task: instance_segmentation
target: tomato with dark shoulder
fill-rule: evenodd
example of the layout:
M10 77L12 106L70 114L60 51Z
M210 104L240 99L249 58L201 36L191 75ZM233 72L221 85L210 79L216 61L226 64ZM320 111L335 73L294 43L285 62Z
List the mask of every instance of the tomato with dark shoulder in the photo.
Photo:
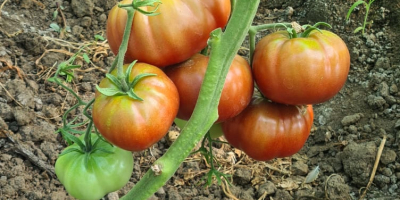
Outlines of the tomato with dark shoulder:
M250 67L246 60L240 56L236 55L231 65L224 84L218 108L219 117L216 123L224 121L237 115L248 105L252 97L254 85ZM196 54L186 61L178 65L166 68L166 73L175 84L178 90L180 98L180 105L177 117L184 120L188 120L192 114L198 98L202 82L203 82L209 59L208 57L201 54Z
M136 95L144 100L135 100L126 95L108 96L96 91L92 112L94 125L105 139L115 145L123 149L131 151L140 151L148 148L165 136L174 120L178 111L179 105L179 94L174 84L162 70L152 65L141 63L136 63L131 72L131 81L137 76L147 73L156 75L142 78L132 89ZM104 78L99 85L100 88L117 88L108 78ZM111 74L116 75L118 70L114 70ZM126 70L127 65L123 66Z
M185 61L193 55L206 47L209 36L214 29L224 27L227 23L231 10L231 5L230 0L163 0L159 7L158 11L159 15L153 16L147 16L137 12L135 14L125 59L126 63L136 60L154 65L159 67L163 67ZM116 6L109 13L107 24L107 37L111 50L116 54L121 43L125 26L127 16L127 12L123 9ZM120 4L128 4L133 0L123 0ZM140 7L144 10L153 10L155 7Z
M287 31L281 31L270 34L263 38L256 46L253 58L253 72L254 78L262 94L272 101L285 104L298 105L314 104L324 102L330 99L340 91L346 81L350 66L350 57L348 49L346 45L342 39L334 33L323 30L319 31L313 30L308 37L290 38Z
M80 147L75 143L63 150L63 154L57 160L55 166L55 172L59 181L63 184L70 195L78 199L100 199L108 193L121 189L130 179L133 169L133 157L132 152L121 149L106 142L95 134L91 134L92 144L96 143L97 150L90 152L84 152L80 151ZM79 139L84 143L84 134Z
M222 129L225 137L232 146L242 150L251 158L262 161L270 160L274 158L291 156L300 150L305 143L310 133L313 122L313 110L311 104L304 107L289 105L285 105L271 102L261 97L254 97L248 107L237 116L222 123Z

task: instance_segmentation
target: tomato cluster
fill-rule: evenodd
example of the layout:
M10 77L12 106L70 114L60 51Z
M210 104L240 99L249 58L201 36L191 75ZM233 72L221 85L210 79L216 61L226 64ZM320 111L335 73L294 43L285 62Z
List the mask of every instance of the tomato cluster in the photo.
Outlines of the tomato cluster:
M238 55L233 60L223 88L218 108L219 119L215 122L220 126L227 140L235 147L241 149L254 159L263 160L292 155L303 146L310 132L313 121L313 113L312 104L320 103L328 100L338 93L346 81L350 62L349 52L344 42L332 32L316 29L310 31L305 35L293 38L289 31L280 31L267 35L256 45L251 67L245 59ZM140 62L133 67L132 76L139 76L143 73L157 74L153 77L146 77L131 89L141 100L133 99L128 95L108 96L96 91L96 100L93 106L93 120L100 133L113 144L130 151L138 151L148 148L164 136L175 117L180 120L189 120L195 107L208 64L208 56L197 53L207 46L207 40L211 31L225 26L229 18L231 8L230 0L205 0L199 1L165 0L159 6L160 15L152 16L136 13L133 21L126 54L124 58L125 64L136 60ZM112 52L118 53L127 19L126 11L116 6L110 12L107 24L107 36ZM101 88L115 89L117 87L107 77L99 83ZM252 96L255 84L261 95ZM122 4L130 3L132 0L123 0ZM151 8L144 7L145 12Z
M190 118L194 110L209 62L209 57L198 53L206 47L211 32L215 29L225 27L230 16L232 0L185 0L141 1L123 0L121 4L134 7L139 12L127 11L117 5L110 11L107 23L107 38L111 49L117 56L116 68L106 75L98 84L92 109L92 118L85 138L75 138L75 144L66 149L56 163L56 173L70 194L78 198L87 199L99 199L106 193L119 189L128 181L133 167L133 159L130 151L139 151L147 149L164 137L175 120L184 121ZM291 156L302 148L310 133L314 116L312 104L327 101L340 91L346 81L350 63L349 52L344 42L336 35L328 31L314 29L301 37L294 37L286 31L272 33L261 40L255 48L251 66L243 57L235 55L226 78L218 106L218 118L211 131L222 131L228 142L256 160L268 160L278 157ZM125 28L128 14L130 21L134 15L131 29ZM92 122L102 137L92 134ZM160 14L156 15L151 11L155 6ZM129 41L126 36L130 29ZM255 85L259 92L254 92ZM96 141L91 143L89 137Z
M345 43L334 33L327 31L316 29L309 32L305 31L306 35L293 38L289 31L280 31L267 35L257 43L254 53L252 66L253 76L260 93L264 97L255 97L247 108L237 116L221 124L225 137L233 146L242 150L251 157L257 160L268 160L278 157L284 157L292 155L300 150L309 136L313 122L313 113L312 104L324 102L336 95L343 86L347 78L350 65L350 55Z

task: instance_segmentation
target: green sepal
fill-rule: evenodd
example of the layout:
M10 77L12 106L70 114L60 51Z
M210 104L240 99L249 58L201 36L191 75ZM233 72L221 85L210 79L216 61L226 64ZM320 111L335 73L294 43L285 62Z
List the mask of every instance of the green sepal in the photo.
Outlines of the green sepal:
M115 76L111 74L107 73L106 76L111 82L119 88L120 88L120 87L122 84L120 80Z
M159 0L148 0L144 1L134 1L134 6L137 7L149 6L154 7L155 2L156 3L161 3L159 4L163 3Z
M82 141L80 140L79 139L79 138L71 134L67 131L66 131L63 129L59 129L61 133L66 139L68 141L72 141L72 142L77 144L82 150L86 149L86 148Z
M142 79L146 77L155 76L156 76L156 74L148 73L143 73L138 75L137 75L132 82L130 82L128 86L130 87L128 88L134 88L138 82Z
M125 79L126 83L131 83L130 82L130 76L134 65L136 64L137 60L136 60L132 62L128 67L126 71ZM128 87L131 88L132 88L132 87L128 84Z
M126 8L124 9L130 8L135 10L147 16L155 16L161 14L156 12L162 2L159 0L148 0L140 1L136 0L129 4L125 4L123 5L119 4L118 6L121 8ZM144 6L156 7L151 11L146 11L142 9L139 8ZM153 4L158 3L156 6Z
M114 152L112 151L106 150L108 149L100 148L96 148L95 150L90 153L93 153L97 151L100 151L105 153L114 154Z
M131 98L135 100L143 101L143 99L141 98L133 92L132 88L131 90L129 90L126 94Z
M65 149L65 150L61 152L63 153L60 153L59 157L60 157L66 154L73 152L78 152L83 154L84 153L81 149L77 148L70 148L69 149Z
M96 84L96 89L102 94L106 96L111 96L124 95L125 93L120 90L121 89L113 88L101 88L97 85Z

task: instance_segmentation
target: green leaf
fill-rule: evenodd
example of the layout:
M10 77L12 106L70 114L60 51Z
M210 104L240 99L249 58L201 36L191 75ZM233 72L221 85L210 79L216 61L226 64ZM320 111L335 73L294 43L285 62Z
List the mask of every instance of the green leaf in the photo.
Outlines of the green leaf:
M103 36L99 35L95 35L94 37L96 41L99 40L104 41L105 39Z
M57 32L60 32L60 28L58 24L56 23L52 23L51 22L50 27Z
M58 14L58 10L55 10L53 13L53 19L51 20L55 20L57 18Z
M101 88L97 85L96 84L96 89L102 94L106 96L111 96L124 95L125 93L120 90L116 88Z
M57 83L57 81L60 82L62 81L58 78L56 77L51 77L47 79L47 81L55 83Z
M65 61L63 62L61 62L58 66L59 69L63 69L69 65L69 62Z
M64 66L60 69L64 71L65 71L74 69L79 68L82 66L80 65L64 65L66 66L62 65Z
M85 61L85 62L89 64L91 61L89 57L86 53L85 54L84 52L82 56Z
M350 8L346 16L346 20L349 20L349 17L350 15L353 11L358 5L363 4L366 6L368 6L368 5L365 1L361 0L360 0L356 2L350 7Z
M363 30L363 27L357 27L354 31L354 33L358 33L359 31Z

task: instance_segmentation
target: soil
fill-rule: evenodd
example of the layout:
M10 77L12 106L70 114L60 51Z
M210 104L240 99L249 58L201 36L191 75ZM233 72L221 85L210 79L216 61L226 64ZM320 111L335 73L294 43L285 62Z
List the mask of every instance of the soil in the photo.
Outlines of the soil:
M364 35L352 32L362 24L366 9L360 5L351 16L348 23L345 19L346 13L354 1L334 0L287 0L262 0L254 24L297 21L303 24L313 24L320 21L328 22L334 27L330 29L344 39L351 53L351 67L347 82L343 89L330 101L315 106L315 122L310 136L302 151L289 158L276 159L266 162L258 162L249 158L243 153L227 145L216 145L214 150L222 171L232 175L230 184L214 184L208 187L202 186L201 179L209 169L200 155L196 154L187 159L168 183L157 191L151 199L244 199L358 199L370 180L381 142L386 135L386 140L372 183L364 199L388 200L400 199L400 60L398 54L400 47L398 41L400 28L400 0L378 0L373 3L368 18L374 22L368 26ZM54 165L58 155L66 145L56 130L62 126L62 113L76 103L75 99L63 89L48 81L59 63L68 59L84 44L91 45L85 51L93 62L89 65L81 59L76 60L83 67L75 72L76 78L68 85L86 101L94 97L95 86L105 74L114 58L106 42L90 43L96 35L105 35L105 26L108 12L117 1L85 0L52 1L48 0L18 0L10 1L0 0L0 37L0 199L49 199L53 200L72 199L54 175ZM135 152L135 168L129 183L121 190L108 195L103 199L117 199L128 191L149 168L151 164L166 151L171 142L166 136L149 151ZM69 28L63 35L49 27L52 22L63 28L61 13L53 20L53 14L57 7L56 2L64 7L62 12ZM320 170L312 182L303 184L305 176L318 166ZM246 42L240 53L244 56L248 55ZM82 116L81 109L72 114ZM268 32L259 33L259 39Z

